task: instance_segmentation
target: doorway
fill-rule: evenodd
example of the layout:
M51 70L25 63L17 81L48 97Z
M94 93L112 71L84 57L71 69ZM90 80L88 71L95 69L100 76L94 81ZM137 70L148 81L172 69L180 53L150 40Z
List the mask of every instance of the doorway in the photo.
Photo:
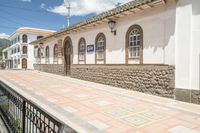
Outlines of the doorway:
M64 42L64 51L65 65L65 71L67 76L70 76L71 72L72 57L72 49L73 51L72 46L72 42L70 37L67 37Z
M22 69L27 69L27 59L23 58L25 59L22 59Z

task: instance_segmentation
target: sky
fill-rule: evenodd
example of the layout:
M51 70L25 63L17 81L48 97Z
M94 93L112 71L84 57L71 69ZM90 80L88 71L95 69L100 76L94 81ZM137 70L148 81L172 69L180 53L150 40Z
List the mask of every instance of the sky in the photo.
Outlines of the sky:
M0 0L0 38L6 38L16 30L17 28L22 27L29 27L46 29L51 30L56 30L56 31L65 27L66 27L67 23L67 13L68 13L66 8L69 4L68 4L67 0ZM91 17L103 12L114 8L118 5L123 4L131 0L69 0L70 5L71 8L71 25L79 22L83 20Z

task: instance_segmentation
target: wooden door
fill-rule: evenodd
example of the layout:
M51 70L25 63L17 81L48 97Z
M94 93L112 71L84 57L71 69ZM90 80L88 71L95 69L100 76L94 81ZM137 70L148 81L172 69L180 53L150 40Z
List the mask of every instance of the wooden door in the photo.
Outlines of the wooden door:
M27 59L22 59L22 67L23 69L27 69Z

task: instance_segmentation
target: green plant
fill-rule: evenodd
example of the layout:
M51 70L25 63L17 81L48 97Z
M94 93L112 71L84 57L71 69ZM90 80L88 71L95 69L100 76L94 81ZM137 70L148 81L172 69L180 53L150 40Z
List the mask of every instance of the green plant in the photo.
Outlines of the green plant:
M11 122L14 128L17 129L18 133L22 133L22 128L20 127L20 123L21 123L20 119L16 119L16 121L14 118L10 118L12 119Z
M4 112L8 112L9 108L9 105L4 103L2 103L1 102L0 107Z

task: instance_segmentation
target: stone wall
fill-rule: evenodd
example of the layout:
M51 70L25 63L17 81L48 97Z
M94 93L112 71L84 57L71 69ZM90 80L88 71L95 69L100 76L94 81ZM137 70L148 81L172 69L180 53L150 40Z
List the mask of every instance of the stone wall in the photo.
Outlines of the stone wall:
M133 90L151 94L165 97L174 98L175 79L174 68L173 66L163 65L72 65L71 70L71 77L89 81L115 86Z
M183 102L187 102L191 103L200 104L200 90L196 90L184 89L176 88L175 90L175 94L176 100L183 101Z
M34 69L40 71L51 73L52 73L60 75L65 75L64 65L62 64L34 64Z
M175 70L173 66L165 65L72 65L71 68L71 77L89 81L123 88L141 92L169 98L174 98L177 100L191 103L200 104L200 90L194 90L186 89L175 88ZM62 75L66 75L65 72L64 65L62 64L35 64L34 66L35 70Z

